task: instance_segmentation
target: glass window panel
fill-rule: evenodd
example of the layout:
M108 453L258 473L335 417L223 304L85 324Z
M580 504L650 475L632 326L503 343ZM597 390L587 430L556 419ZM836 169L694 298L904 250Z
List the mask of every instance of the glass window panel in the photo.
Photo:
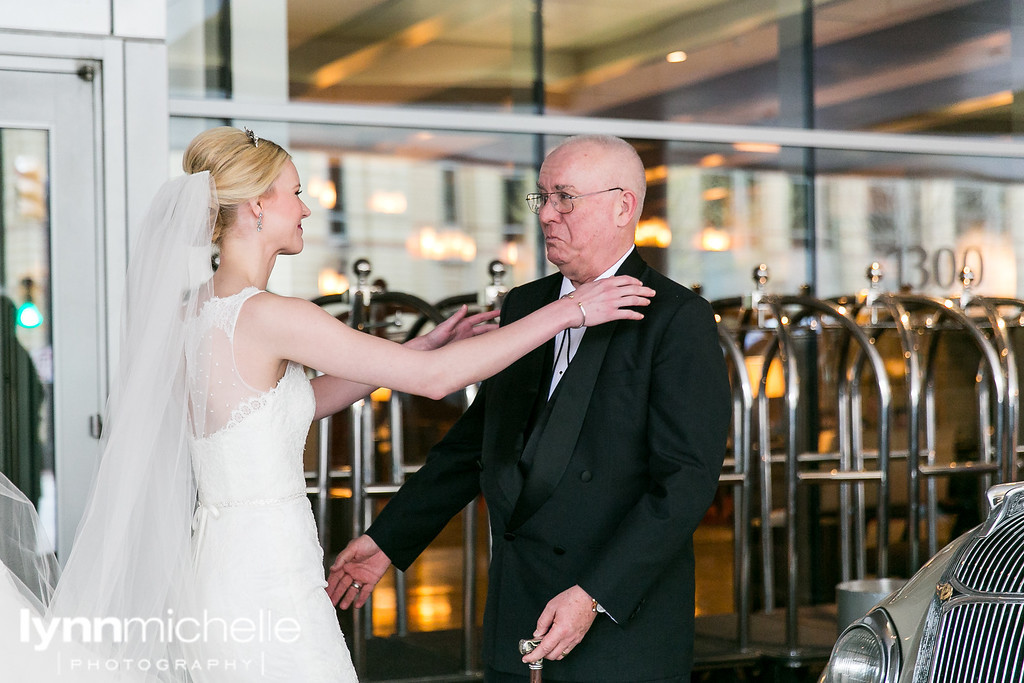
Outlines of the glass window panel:
M225 0L176 0L169 5L168 34L171 92L178 97L234 97L354 103L473 107L482 109L527 110L534 109L533 1L515 0L497 3L487 0L350 0L342 3L319 0L251 0L243 5Z
M979 294L1014 297L1024 290L1024 233L1019 227L1024 221L1024 160L826 151L818 152L818 220L820 235L818 254L818 294L825 296L849 295L867 287L866 268L876 260L884 269L883 290L894 291L904 287L917 293L942 296L960 292L959 272L966 263L975 273L972 290Z
M401 0L386 2L371 0L323 3L306 0L288 1L288 36L289 88L292 99L346 102L471 106L503 109L532 108L533 66L531 33L532 1L518 0L496 3L490 0Z
M550 112L592 116L737 124L776 124L780 111L779 76L780 17L792 15L799 2L764 3L715 0L658 0L642 3L596 2L583 4L569 0L544 0L544 52L546 108Z
M0 468L39 508L50 538L54 538L54 499L52 317L50 302L50 260L49 135L46 130L0 129L0 296L0 366L2 381L0 402Z
M232 93L231 72L231 43L230 0L172 0L168 5L168 33L167 37L169 76L169 90L172 97L204 97L219 98L230 97Z
M1018 228L1024 209L1024 160L824 150L813 153L818 172L814 197L807 197L806 150L759 144L718 144L632 140L647 167L648 193L637 236L642 255L652 266L684 284L700 284L709 300L751 292L754 268L763 263L770 269L768 291L791 294L810 282L824 298L854 293L867 285L866 270L876 260L883 266L885 286L894 291L902 286L930 295L948 294L957 287L959 270L967 263L975 272L975 291L1015 297L1024 287L1024 270L1017 265L1024 237ZM293 152L313 214L305 223L306 246L301 255L280 260L270 286L281 293L312 299L325 292L322 275L336 273L352 282L355 261L369 259L373 280L382 279L389 290L410 292L430 302L483 290L489 283L488 264L497 258L510 266L506 284L521 284L553 270L544 258L536 217L526 209L522 197L536 184L535 135L393 129L377 127L268 123L257 134L280 141ZM218 122L175 118L172 127L177 168L181 149L195 133ZM808 210L815 209L816 233L808 235ZM550 148L562 138L549 137L544 144Z
M488 264L497 258L508 265L507 283L525 282L536 277L539 245L536 217L526 209L525 192L535 185L534 155L535 137L530 135L444 132L345 126L275 124L256 128L256 134L283 144L293 155L312 215L304 221L305 247L300 255L279 259L270 286L279 293L313 299L321 293L320 277L330 270L354 282L353 267L358 259L368 259L372 267L371 280L383 279L390 291L410 292L433 303L451 296L483 291L490 282ZM176 119L172 125L172 165L179 174L181 150L197 132L220 122Z
M554 269L545 260L536 216L526 208L524 197L536 184L535 152L537 141L534 135L475 133L301 124L268 124L256 134L281 142L293 153L313 215L304 222L304 252L278 262L270 287L281 293L309 298L324 294L321 275L337 272L352 283L354 262L364 258L371 262L373 280L382 279L389 290L410 292L431 302L481 290L488 284L488 264L497 258L510 266L506 284L522 284ZM808 280L805 179L800 169L803 151L768 145L731 145L632 140L647 167L648 191L636 241L650 265L686 285L700 284L707 298L732 296L752 289L752 272L761 262L770 265L772 291L795 292ZM173 166L178 168L181 150L196 133L220 121L176 119L172 122ZM563 139L552 135L544 141L548 149Z
M720 145L674 142L657 144L662 164L652 164L645 146L635 142L642 151L647 167L649 191L637 241L648 263L685 285L701 284L703 296L713 300L753 291L753 269L765 262L771 271L770 291L793 293L808 279L807 238L804 209L806 184L798 167L794 170L787 161L795 152L774 146ZM655 227L667 225L672 239L665 249L651 245L647 226Z
M600 0L544 0L538 23L535 0L412 0L332 2L321 0L252 0L243 13L228 0L176 0L169 5L168 30L171 93L176 96L467 108L651 120L905 132L1004 134L1024 129L1024 108L1013 94L1024 89L1024 40L1024 6L1011 0L903 0L878 4L854 0L758 2L754 0L654 0L632 4Z
M905 0L891 4L844 0L822 4L815 12L815 123L820 128L898 132L1001 134L1020 129L1020 105L1013 96L1022 86L1020 30L1024 20L1024 10L1017 0Z

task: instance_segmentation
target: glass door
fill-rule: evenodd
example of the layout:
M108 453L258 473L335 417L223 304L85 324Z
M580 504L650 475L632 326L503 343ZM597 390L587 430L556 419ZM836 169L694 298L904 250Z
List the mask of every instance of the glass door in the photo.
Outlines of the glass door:
M0 56L0 172L0 368L3 372L0 399L0 469L36 503L62 561L66 559L99 455L98 434L105 371L102 298L102 240L98 230L101 184L97 122L98 67L72 60Z

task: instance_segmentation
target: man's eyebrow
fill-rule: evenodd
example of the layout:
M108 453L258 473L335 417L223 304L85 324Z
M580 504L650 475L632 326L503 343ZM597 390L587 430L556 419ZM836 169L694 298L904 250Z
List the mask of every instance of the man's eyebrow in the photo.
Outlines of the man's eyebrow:
M563 191L568 190L575 189L575 186L571 184L555 184L552 191ZM545 192L544 188L538 182L537 189L542 192Z

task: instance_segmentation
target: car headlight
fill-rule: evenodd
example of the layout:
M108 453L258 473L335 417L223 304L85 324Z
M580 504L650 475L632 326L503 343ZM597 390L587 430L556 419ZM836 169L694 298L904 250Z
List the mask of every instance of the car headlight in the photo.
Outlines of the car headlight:
M900 652L898 636L892 623L883 610L875 610L846 629L840 636L834 647L828 664L820 679L821 683L892 683L897 680L900 666Z

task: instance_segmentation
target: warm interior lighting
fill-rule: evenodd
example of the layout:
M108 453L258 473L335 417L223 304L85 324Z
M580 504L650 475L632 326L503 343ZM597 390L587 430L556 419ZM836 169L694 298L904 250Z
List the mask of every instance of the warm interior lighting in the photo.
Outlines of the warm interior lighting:
M733 148L737 151L744 152L766 154L778 154L781 150L781 146L776 144L767 143L745 142L738 142L733 144Z
M445 29L446 21L443 16L436 16L421 21L408 27L398 34L399 41L403 47L412 48L422 47L434 41L442 35Z
M666 248L671 244L672 238L672 234L670 229L665 220L659 217L654 217L641 221L638 225L636 229L634 241L638 246L649 247L657 247Z
M318 197L318 200L321 206L326 209L334 209L337 203L337 193L335 185L332 181L326 181Z
M725 187L711 187L703 191L702 196L703 200L707 202L721 200L727 198L729 194L729 189Z
M433 228L425 227L409 236L406 243L406 247L410 254L417 258L439 261L458 261L469 262L475 259L477 250L475 240L470 236L458 230L438 232Z
M670 63L680 63L686 61L687 57L687 52L679 50L671 52L666 55L666 61Z
M663 181L667 178L668 172L666 164L645 169L645 176L647 184L650 185Z
M370 68L386 55L390 46L386 43L378 43L354 52L342 58L332 61L313 72L311 79L314 86L318 89L326 89L336 85L356 74Z
M943 108L890 123L879 125L876 129L882 132L900 133L905 132L918 132L954 122L962 118L993 110L1012 106L1014 99L1014 92L1006 90L974 98L965 99Z
M513 241L509 241L505 243L499 260L500 260L509 265L516 265L518 261L519 252L517 243Z
M410 597L410 607L416 614L419 623L424 631L437 630L443 628L450 628L452 613L452 606L453 590L446 586L432 586L426 585L413 590Z
M388 388L384 387L380 387L371 393L371 400L378 403L385 403L390 400L392 391Z
M377 213L394 215L403 214L407 209L408 203L405 194L399 191L387 191L379 190L372 193L369 198L369 209Z
M307 190L311 197L316 198L321 207L328 209L334 209L337 203L337 191L334 182L330 180L324 180L318 177L312 177L308 183Z
M704 251L713 252L721 252L728 251L731 247L731 236L725 231L709 225L700 232L700 249Z
M710 154L704 157L700 160L698 165L705 168L716 167L724 165L725 159L723 155L715 153L716 154Z
M975 277L970 290L975 295L1005 297L1017 297L1018 267L1016 257L1017 249L1011 236L1002 232L997 225L988 226L983 222L977 222L958 235L954 249L957 254L962 254ZM959 273L953 283L960 285ZM977 277L983 274L984 279Z
M45 166L35 157L24 155L17 155L14 160L15 176L14 186L18 216L31 220L44 220L47 210Z
M349 290L349 280L345 275L331 268L324 268L319 272L318 279L318 290L321 296L337 294L341 294Z
M418 22L396 34L388 40L379 42L358 50L342 58L332 61L313 72L312 81L316 88L325 89L338 85L343 81L378 64L380 60L389 54L401 50L409 50L426 45L434 41L445 31L445 20L441 17L434 17Z
M903 358L893 358L891 357L884 360L884 366L888 376L893 379L901 378L905 377L907 372Z
M773 358L769 367L766 382L766 394L768 398L782 398L785 394L785 380L782 365L778 358ZM759 356L746 356L744 361L751 384L754 397L759 395L763 363L763 358Z

